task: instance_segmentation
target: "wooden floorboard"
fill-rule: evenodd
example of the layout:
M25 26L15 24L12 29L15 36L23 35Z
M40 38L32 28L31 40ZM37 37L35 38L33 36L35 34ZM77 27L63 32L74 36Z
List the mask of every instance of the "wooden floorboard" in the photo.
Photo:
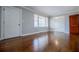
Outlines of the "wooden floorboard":
M43 32L45 33L40 33L32 35L20 37L7 39L0 41L0 52L75 52L79 51L79 35L75 34L69 34L58 32Z

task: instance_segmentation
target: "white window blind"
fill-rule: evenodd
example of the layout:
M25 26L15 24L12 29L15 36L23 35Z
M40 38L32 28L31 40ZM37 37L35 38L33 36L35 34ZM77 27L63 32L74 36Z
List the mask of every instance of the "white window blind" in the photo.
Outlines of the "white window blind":
M48 27L48 17L41 16L34 14L34 27Z
M45 17L41 16L39 16L39 27L45 27Z
M38 27L38 15L34 14L34 27Z

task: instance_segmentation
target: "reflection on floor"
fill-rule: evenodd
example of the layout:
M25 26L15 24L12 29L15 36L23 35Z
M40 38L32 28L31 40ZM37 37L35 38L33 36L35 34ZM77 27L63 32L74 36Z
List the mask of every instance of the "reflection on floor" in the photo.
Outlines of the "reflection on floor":
M23 52L25 51L30 52L66 52L71 51L69 52L74 51L72 52L76 51L79 51L79 35L74 34L70 34L70 35L65 33L55 32L47 32L45 33L41 33L33 35L27 36L17 38L7 39L9 40L4 40L0 41L0 51L6 51L10 52L8 51L13 52L13 51L16 52L20 51Z

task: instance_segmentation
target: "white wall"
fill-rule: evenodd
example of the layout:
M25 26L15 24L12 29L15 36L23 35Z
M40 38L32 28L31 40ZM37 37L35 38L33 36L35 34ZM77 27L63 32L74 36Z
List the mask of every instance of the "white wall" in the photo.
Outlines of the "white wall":
M1 37L1 6L0 8L0 39Z
M48 31L48 27L39 27L39 28L34 28L34 13L26 9L23 9L23 8L17 8L20 9L21 11L19 11L20 13L19 14L20 16L19 19L20 19L20 24L22 22L22 27L20 29L22 28L22 31L19 32L22 32L22 35L28 35L28 34L38 33L38 32L45 32L45 31ZM1 25L0 25L0 37L1 37ZM1 14L1 12L0 12L1 15L0 16L2 15L2 21L4 17L3 17L3 11L2 14ZM13 7L13 8L16 8L16 7ZM0 9L2 11L3 9ZM0 22L1 22L1 19L0 19ZM4 8L3 6L2 8ZM16 16L15 14L14 16ZM10 22L9 20L8 22ZM4 31L2 31L3 33ZM3 34L2 37L3 37ZM6 7L7 8L7 6ZM13 15L12 13L11 13ZM2 22L2 23L4 23ZM16 18L16 17L15 17ZM15 20L15 19L14 19ZM0 23L1 24L1 23ZM11 24L10 24L11 25ZM21 33L20 33L21 34ZM3 39L4 39L4 38Z
M23 35L33 33L39 32L48 31L48 27L43 27L35 28L34 25L34 13L25 9L22 9L22 33Z
M65 15L65 32L67 33L71 32L68 30L70 30L69 25L69 15Z
M62 32L69 33L69 16L65 15L66 16L60 16L54 17L50 17L50 31L55 31Z

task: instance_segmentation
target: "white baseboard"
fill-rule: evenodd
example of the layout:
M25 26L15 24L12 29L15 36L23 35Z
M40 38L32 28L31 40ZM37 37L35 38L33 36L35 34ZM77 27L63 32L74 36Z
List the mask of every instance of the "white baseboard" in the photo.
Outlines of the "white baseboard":
M22 36L26 36L35 34L43 32L49 32L47 31L39 31L41 32L37 32L25 34L21 35ZM1 37L0 40L4 40L4 38L2 39ZM8 39L7 37L6 39Z
M21 36L26 36L35 34L43 32L49 32L47 31L39 31L41 32L36 32L32 33L24 34Z
M1 37L0 40L2 40Z
M54 31L50 30L50 31L55 32L61 32L63 31ZM64 33L69 34L69 32L62 32Z
M69 34L69 32L64 32L67 34Z

